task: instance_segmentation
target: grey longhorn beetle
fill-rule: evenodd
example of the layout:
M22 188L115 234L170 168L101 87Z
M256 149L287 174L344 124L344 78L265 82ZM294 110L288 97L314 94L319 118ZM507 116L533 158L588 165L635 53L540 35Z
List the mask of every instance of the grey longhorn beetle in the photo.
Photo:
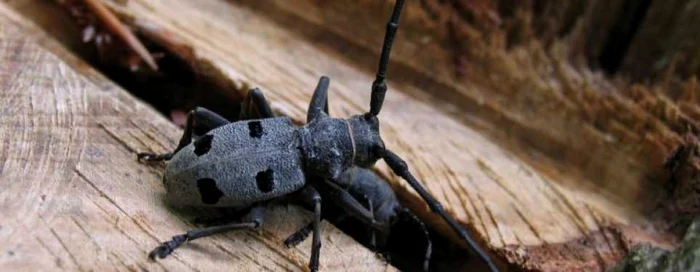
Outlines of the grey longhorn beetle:
M370 212L375 223L369 222L367 215L359 215L348 212L346 208L338 206L334 201L335 197L332 190L324 190L326 187L316 187L321 196L324 209L321 219L328 219L335 224L353 224L347 220L354 218L363 226L368 226L366 236L361 238L364 243L388 260L390 256L388 250L390 237L392 230L399 221L411 221L418 226L425 239L425 248L422 263L422 270L428 272L432 253L432 242L428 231L423 222L408 209L402 206L389 184L370 169L354 166L342 173L338 180L339 185L354 198L361 201ZM262 100L262 110L255 106L250 98L261 95L259 91L255 90L250 92L242 104L241 109L236 121L255 119L261 119L271 115L268 104ZM288 247L293 247L304 241L313 230L313 221L286 238L284 244ZM244 209L222 217L210 218L196 218L201 223L208 223L212 225L217 225L237 217L248 210ZM195 137L200 137L202 133L193 132ZM376 228L377 224L382 228Z
M270 201L290 195L295 195L313 206L314 213L313 220L312 250L309 265L311 271L318 271L321 242L319 225L321 217L321 190L326 195L332 195L335 203L357 218L361 218L375 228L382 229L382 225L373 219L373 214L348 192L341 187L340 175L353 166L369 168L379 159L383 159L395 174L406 180L428 205L432 211L440 215L460 238L468 244L493 272L498 270L491 258L456 220L446 213L439 202L435 200L410 172L405 162L397 155L385 147L379 133L379 122L377 116L381 109L387 89L386 76L390 53L405 0L397 0L387 27L376 77L372 85L370 108L368 113L352 116L348 119L332 118L328 115L327 93L330 81L328 77L321 77L312 96L307 115L307 124L298 128L287 117L275 117L261 91L255 88L249 92L246 105L256 107L264 119L246 120L230 123L224 118L204 108L196 108L188 113L184 133L174 152L162 154L138 153L139 160L154 161L169 160L163 179L167 198L172 204L250 209L246 221L192 230L164 242L149 254L150 258L164 258L185 242L238 229L256 229L262 225L266 208ZM209 131L193 140L196 125Z

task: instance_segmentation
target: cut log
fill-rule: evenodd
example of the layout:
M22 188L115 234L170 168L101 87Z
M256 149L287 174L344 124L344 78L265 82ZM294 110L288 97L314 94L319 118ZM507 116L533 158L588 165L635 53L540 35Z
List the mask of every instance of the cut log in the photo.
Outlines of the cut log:
M176 210L163 205L162 167L147 166L136 161L135 151L164 152L173 149L182 132L164 118L77 59L25 19L0 4L0 130L0 218L0 271L95 270L194 271L305 271L308 264L311 238L295 248L287 249L282 244L283 239L310 221L310 213L295 207L278 207L269 212L264 227L259 231L240 231L196 241L183 246L168 258L154 262L147 258L148 252L164 241L195 227L191 222L195 216L222 216L208 211ZM322 271L394 271L392 267L328 223L323 223L321 266Z
M668 174L662 167L664 161L683 140L684 132L698 133L695 81L685 84L688 101L676 104L647 87L613 81L579 63L582 52L595 58L605 46L606 33L597 33L596 29L610 29L623 1L600 1L586 6L580 1L564 2L565 12L553 7L538 11L531 5L514 5L514 11L497 5L494 1L451 1L475 3L460 10L440 7L430 12L413 0L406 7L389 68L390 89L380 118L385 144L404 158L421 181L478 240L513 267L549 271L608 269L636 243L651 242L668 247L675 241L654 213L667 196ZM331 76L330 107L333 116L347 116L368 110L369 91L390 6L387 1L230 1L132 0L105 2L132 25L147 23L170 31L192 46L198 63L205 64L239 86L260 86L276 111L302 124L313 88L321 75ZM429 211L416 194L382 165L378 166L404 201L418 215L446 235L455 238L443 222ZM464 12L492 18L492 23L474 22L464 18ZM451 25L435 19L436 11L447 10ZM562 19L550 25L537 15L550 15ZM455 77L455 64L459 64L462 77ZM24 0L13 3L18 6L36 1ZM672 213L662 211L662 218L673 218ZM449 27L456 33L446 34Z

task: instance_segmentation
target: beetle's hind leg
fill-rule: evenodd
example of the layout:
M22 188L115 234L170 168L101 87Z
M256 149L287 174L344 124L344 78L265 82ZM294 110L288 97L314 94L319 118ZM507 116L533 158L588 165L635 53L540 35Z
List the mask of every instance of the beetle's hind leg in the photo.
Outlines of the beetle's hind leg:
M173 236L171 240L163 243L159 246L149 253L149 258L154 259L157 257L164 258L172 253L179 246L186 242L205 237L240 229L255 229L262 226L267 206L264 204L260 204L253 207L248 215L249 219L248 221L239 223L233 223L220 226L211 227L192 230L184 234Z
M153 162L166 160L170 160L172 156L191 142L193 135L198 136L204 134L209 131L229 123L225 118L203 107L197 107L189 112L187 115L187 119L183 135L176 149L171 153L158 154L150 153L137 153L137 159L149 162Z

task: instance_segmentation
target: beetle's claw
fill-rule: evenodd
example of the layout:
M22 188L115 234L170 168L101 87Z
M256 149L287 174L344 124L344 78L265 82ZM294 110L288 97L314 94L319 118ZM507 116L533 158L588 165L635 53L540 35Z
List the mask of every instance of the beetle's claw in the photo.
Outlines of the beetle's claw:
M151 260L155 260L156 258L157 257L162 259L169 255L171 252L172 254L173 249L169 248L165 242L164 244L159 246L155 249L148 254L150 255L148 255Z

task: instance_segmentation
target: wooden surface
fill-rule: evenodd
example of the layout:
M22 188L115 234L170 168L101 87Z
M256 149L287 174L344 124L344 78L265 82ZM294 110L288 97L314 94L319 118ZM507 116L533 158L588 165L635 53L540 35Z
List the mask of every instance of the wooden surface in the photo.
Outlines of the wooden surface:
M455 45L450 43L443 22L435 19L416 1L410 1L403 16L390 67L390 88L381 118L383 138L387 146L405 158L416 176L481 242L514 267L550 271L579 269L600 270L611 265L636 243L648 241L667 246L672 239L655 230L654 208L665 195L667 175L661 164L674 148L682 142L683 132L697 130L697 88L691 82L684 86L690 100L676 104L645 86L617 82L578 64L576 52L601 49L605 35L594 31L597 24L607 24L594 17L605 4L581 5L582 22L572 22L568 33L550 36L543 44L532 33L543 34L529 10L517 10L508 16L500 14L501 26L456 20L461 55L455 56ZM331 76L330 107L333 116L346 116L368 110L369 92L390 3L385 1L240 1L134 0L106 2L125 19L143 21L171 31L193 46L200 64L208 64L237 85L260 86L276 111L301 123L318 76ZM405 184L379 165L403 200L425 220L445 234L452 235ZM466 59L461 78L454 77L454 57ZM498 7L490 1L479 1L483 15ZM34 0L11 0L14 7L28 7ZM567 19L553 7L547 11ZM613 13L603 13L610 21ZM554 23L551 29L564 29ZM580 44L591 45L581 51Z
M546 258L534 261L529 254L537 256L536 246L568 243L599 231L604 234L596 242L605 246L596 247L570 267L591 268L609 265L624 252L625 245L606 241L615 237L604 231L604 227L613 224L645 224L646 218L640 213L639 202L630 201L636 190L620 196L590 184L580 183L568 176L552 176L533 168L531 164L463 123L461 118L444 113L451 105L427 95L426 91L438 96L447 92L434 88L441 84L421 84L414 80L427 79L441 83L450 73L440 74L419 62L442 57L448 58L449 54L436 55L424 54L426 49L414 42L421 37L406 38L408 27L400 31L394 58L404 59L408 69L392 64L390 90L381 117L383 138L388 146L406 159L414 172L430 191L487 247L497 250L513 264L557 270L557 261L568 258L577 251L563 247ZM389 11L390 4L357 7L326 5L321 8L309 2L257 6L248 2L240 5L235 2L213 1L206 2L141 0L111 6L128 17L146 20L179 34L196 48L199 57L211 62L235 80L244 81L265 91L275 110L300 121L304 118L308 100L319 76L331 76L330 108L333 115L342 116L366 111L369 103L369 89L376 58L366 54L379 48L381 35L365 35L380 32L383 27L381 16ZM432 215L404 183L393 177L394 186L411 207L445 234L451 235L440 220ZM489 97L470 89L452 88L462 95L455 103L478 101L489 103ZM375 31L362 32L350 25L362 20L378 24L363 24ZM613 172L631 182L637 183L635 173ZM405 18L417 17L415 5L409 5ZM403 72L414 68L419 72L412 82ZM333 39L341 49L323 46ZM353 18L352 14L361 14L360 9L367 11L366 17ZM508 113L506 109L498 107L491 111ZM544 123L546 119L541 118L532 121ZM350 29L341 33L337 28ZM488 103L480 108L495 106ZM366 49L356 51L353 46ZM600 149L604 153L616 151ZM334 39L343 38L344 43Z
M155 262L147 260L147 253L161 242L194 227L191 220L196 216L222 215L204 211L173 210L163 205L162 168L143 165L135 160L135 151L163 152L173 148L181 133L174 125L69 54L46 35L0 3L0 188L0 271L104 270L290 271L307 270L311 238L296 248L287 249L281 244L284 238L310 220L309 213L294 207L279 207L269 212L266 223L260 232L242 231L200 240L181 247L171 257ZM392 271L393 268L329 224L323 223L322 271Z

